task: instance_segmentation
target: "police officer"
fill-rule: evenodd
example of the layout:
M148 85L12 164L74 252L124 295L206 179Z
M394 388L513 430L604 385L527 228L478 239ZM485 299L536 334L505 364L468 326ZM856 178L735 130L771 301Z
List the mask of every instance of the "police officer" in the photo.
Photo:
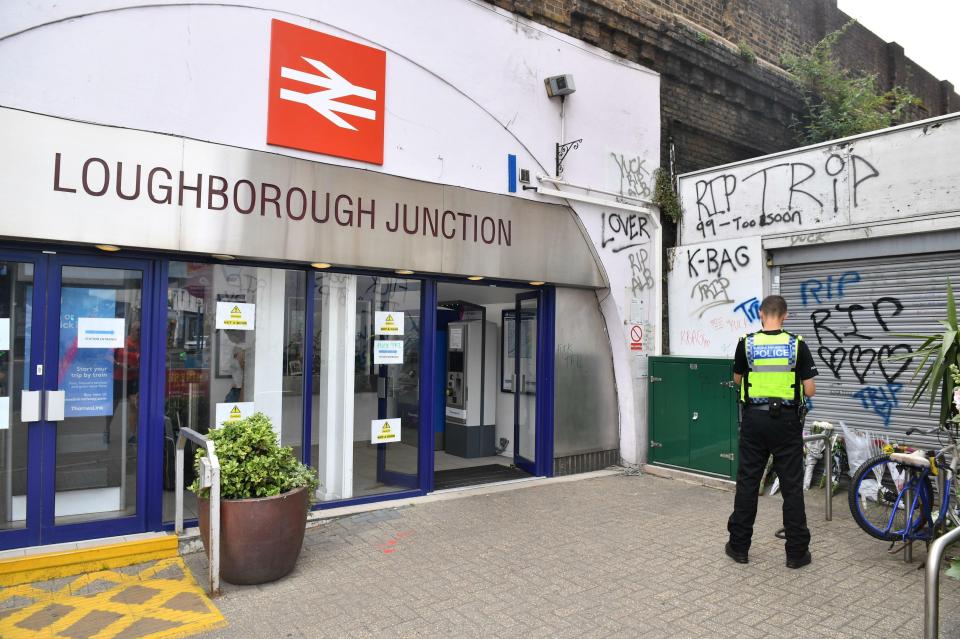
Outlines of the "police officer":
M799 568L812 562L808 548L810 536L806 523L802 485L803 469L802 419L804 398L814 396L817 371L810 350L801 336L784 331L782 325L787 316L787 306L784 297L773 295L762 300L759 313L763 330L741 337L736 348L734 367L734 383L739 386L742 409L739 443L740 454L734 509L728 521L729 540L725 547L725 553L738 563L747 563L757 508L760 481L769 455L773 454L773 468L779 479L783 502L783 521L786 532L786 567Z

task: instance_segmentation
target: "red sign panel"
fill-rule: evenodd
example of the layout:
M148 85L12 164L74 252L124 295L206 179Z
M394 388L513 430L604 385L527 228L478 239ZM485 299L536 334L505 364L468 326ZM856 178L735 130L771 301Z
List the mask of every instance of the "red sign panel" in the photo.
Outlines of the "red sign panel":
M632 325L630 329L630 350L636 351L643 350L643 329L641 325Z
M383 164L386 56L384 51L285 22L272 20L267 139L268 144L276 145L378 164Z

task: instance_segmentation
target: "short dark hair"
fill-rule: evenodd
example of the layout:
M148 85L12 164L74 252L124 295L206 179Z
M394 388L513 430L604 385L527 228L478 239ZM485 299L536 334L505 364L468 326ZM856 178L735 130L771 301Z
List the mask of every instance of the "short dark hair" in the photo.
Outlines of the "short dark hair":
M787 312L787 305L786 301L782 296L776 295L771 295L764 298L760 307L760 311L766 315L779 318L784 316Z

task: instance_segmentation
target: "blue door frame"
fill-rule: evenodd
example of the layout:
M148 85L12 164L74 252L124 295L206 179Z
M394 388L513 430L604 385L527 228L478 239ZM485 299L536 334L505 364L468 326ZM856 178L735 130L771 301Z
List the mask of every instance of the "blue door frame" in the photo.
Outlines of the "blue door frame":
M43 422L34 422L27 425L11 423L9 428L11 436L14 429L27 429L27 474L25 527L0 531L0 550L40 544L42 515L40 499L43 486L39 464L31 462L42 458ZM43 333L43 313L39 310L43 308L48 258L38 252L11 250L0 250L0 260L32 264L34 271L32 290L30 328L31 336ZM43 362L43 350L44 344L42 339L30 339L30 351L23 356L30 358L29 375L24 381L25 390L42 391L41 377L37 373L36 364ZM16 392L11 386L11 393Z
M34 266L30 343L29 390L45 392L58 389L62 268L68 266L137 270L142 272L139 391L136 505L135 515L57 526L55 519L57 422L39 421L24 425L12 423L11 428L28 428L27 503L25 528L0 532L0 549L130 534L147 530L149 499L152 490L148 468L158 449L151 443L155 438L147 417L155 410L155 397L162 394L162 384L156 381L158 334L156 320L158 299L155 263L150 260L68 254L45 254L38 251L0 250L0 259L30 263ZM39 374L37 365L42 365L43 374ZM158 506L163 492L157 494Z
M555 292L552 288L516 294L515 311L514 352L515 380L521 380L520 367L521 340L523 333L521 329L523 313L522 301L535 300L537 304L535 313L537 332L535 340L536 352L536 372L534 405L535 409L535 425L534 460L522 456L519 445L520 437L520 406L523 395L520 389L514 386L514 462L516 466L535 476L552 476L553 464L554 347L554 319L553 304Z

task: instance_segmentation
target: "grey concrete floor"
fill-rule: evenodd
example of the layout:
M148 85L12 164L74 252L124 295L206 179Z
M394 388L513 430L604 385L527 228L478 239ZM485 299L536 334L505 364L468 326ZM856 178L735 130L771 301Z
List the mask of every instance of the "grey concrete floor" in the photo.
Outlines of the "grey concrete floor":
M781 497L762 497L749 565L735 564L724 555L725 523L734 499L731 492L648 475L606 477L566 483L529 484L522 489L385 510L332 520L309 532L296 570L281 581L256 587L226 586L217 603L230 625L206 638L338 637L715 637L760 638L818 637L922 637L923 547L917 548L913 565L887 554L887 544L864 535L848 515L845 493L834 497L834 521L824 522L822 492L808 492L807 507L814 564L796 571L784 567L783 543L772 535L780 525ZM960 637L960 582L943 578L941 637ZM195 554L187 562L203 584L206 567L204 555Z

